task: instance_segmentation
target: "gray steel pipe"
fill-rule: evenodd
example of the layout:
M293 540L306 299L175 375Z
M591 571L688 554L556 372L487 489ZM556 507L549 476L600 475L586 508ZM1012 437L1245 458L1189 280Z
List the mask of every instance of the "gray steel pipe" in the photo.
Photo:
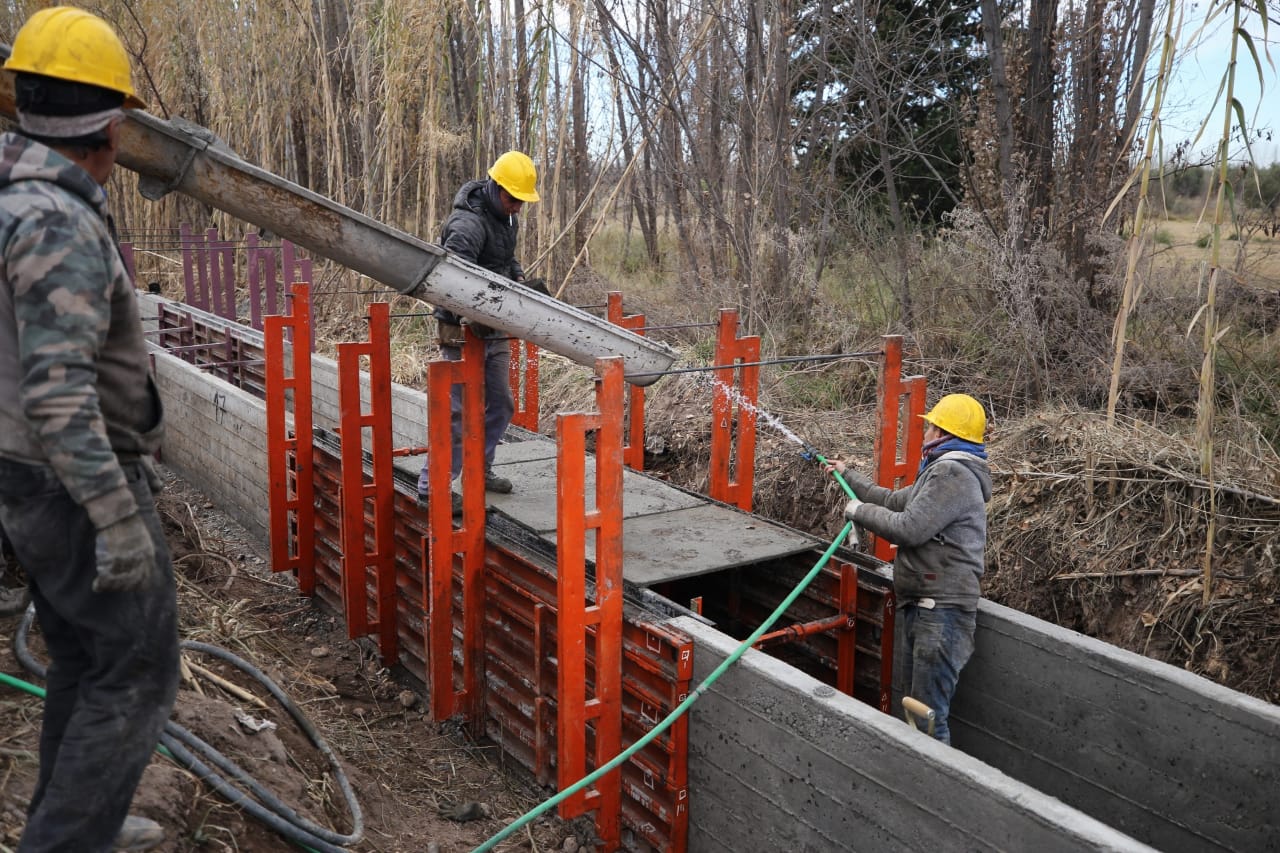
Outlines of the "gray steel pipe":
M118 163L140 175L139 191L153 201L175 190L279 235L320 255L357 271L401 293L450 310L588 366L601 357L621 356L627 378L635 374L634 384L649 385L676 360L672 348L626 330L571 305L542 294L446 253L443 249L388 226L242 160L207 129L181 119L166 121L142 111L128 111L122 130ZM12 75L0 73L0 112L12 118L15 114ZM0 56L8 58L8 47L0 44Z

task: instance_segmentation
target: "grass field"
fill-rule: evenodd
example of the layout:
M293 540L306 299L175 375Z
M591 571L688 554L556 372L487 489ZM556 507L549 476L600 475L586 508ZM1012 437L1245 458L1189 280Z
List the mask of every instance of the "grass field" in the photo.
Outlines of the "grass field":
M1234 269L1242 249L1244 253L1241 284L1264 290L1280 290L1280 237L1267 236L1260 228L1246 229L1244 242L1238 239L1226 239L1222 246L1221 264L1228 269ZM1186 220L1159 220L1155 226L1155 256L1157 269L1186 268L1209 262L1211 255L1207 240L1212 228L1209 223ZM1224 229L1224 236L1229 238L1236 235L1235 229Z

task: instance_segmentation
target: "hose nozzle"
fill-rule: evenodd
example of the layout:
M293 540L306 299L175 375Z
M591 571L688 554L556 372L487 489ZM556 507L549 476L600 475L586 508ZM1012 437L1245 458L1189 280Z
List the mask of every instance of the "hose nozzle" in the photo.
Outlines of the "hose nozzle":
M804 442L801 457L807 461L825 462L825 461L821 454L811 445Z

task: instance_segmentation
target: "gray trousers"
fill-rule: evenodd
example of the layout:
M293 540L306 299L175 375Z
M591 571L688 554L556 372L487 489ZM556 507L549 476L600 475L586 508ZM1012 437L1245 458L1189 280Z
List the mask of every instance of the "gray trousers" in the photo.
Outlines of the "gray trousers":
M90 587L96 575L96 532L84 509L72 499L50 467L0 459L0 521L27 576L39 626L50 657L39 749L39 771L18 853L109 852L175 700L178 680L178 643L175 582L169 554L144 471L136 462L123 467L154 544L163 580L141 591L126 593L94 593Z
M509 426L514 413L514 401L510 387L510 339L504 338L488 339L485 344L484 387L484 431L486 468L492 465L497 447ZM451 390L451 404L452 416L451 479L460 473L462 465L462 386L455 384ZM461 360L461 347L441 346L441 353L444 359L455 362ZM418 482L419 493L428 491L428 474L430 459L422 467Z

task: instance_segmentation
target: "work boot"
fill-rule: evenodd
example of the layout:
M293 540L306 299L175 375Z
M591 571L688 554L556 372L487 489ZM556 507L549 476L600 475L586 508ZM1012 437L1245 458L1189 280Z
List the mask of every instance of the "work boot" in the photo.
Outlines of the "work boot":
M487 467L485 471L485 489L488 491L503 494L510 494L513 490L513 486L510 480L495 473L491 467Z
M451 491L451 513L453 517L461 516L463 512L462 498L460 494ZM429 493L419 490L417 498L417 503L420 508L427 510L429 506Z
M163 828L156 822L140 816L128 815L125 820L114 841L113 850L117 853L128 853L132 851L142 851L149 850L161 843L164 839L165 835Z

